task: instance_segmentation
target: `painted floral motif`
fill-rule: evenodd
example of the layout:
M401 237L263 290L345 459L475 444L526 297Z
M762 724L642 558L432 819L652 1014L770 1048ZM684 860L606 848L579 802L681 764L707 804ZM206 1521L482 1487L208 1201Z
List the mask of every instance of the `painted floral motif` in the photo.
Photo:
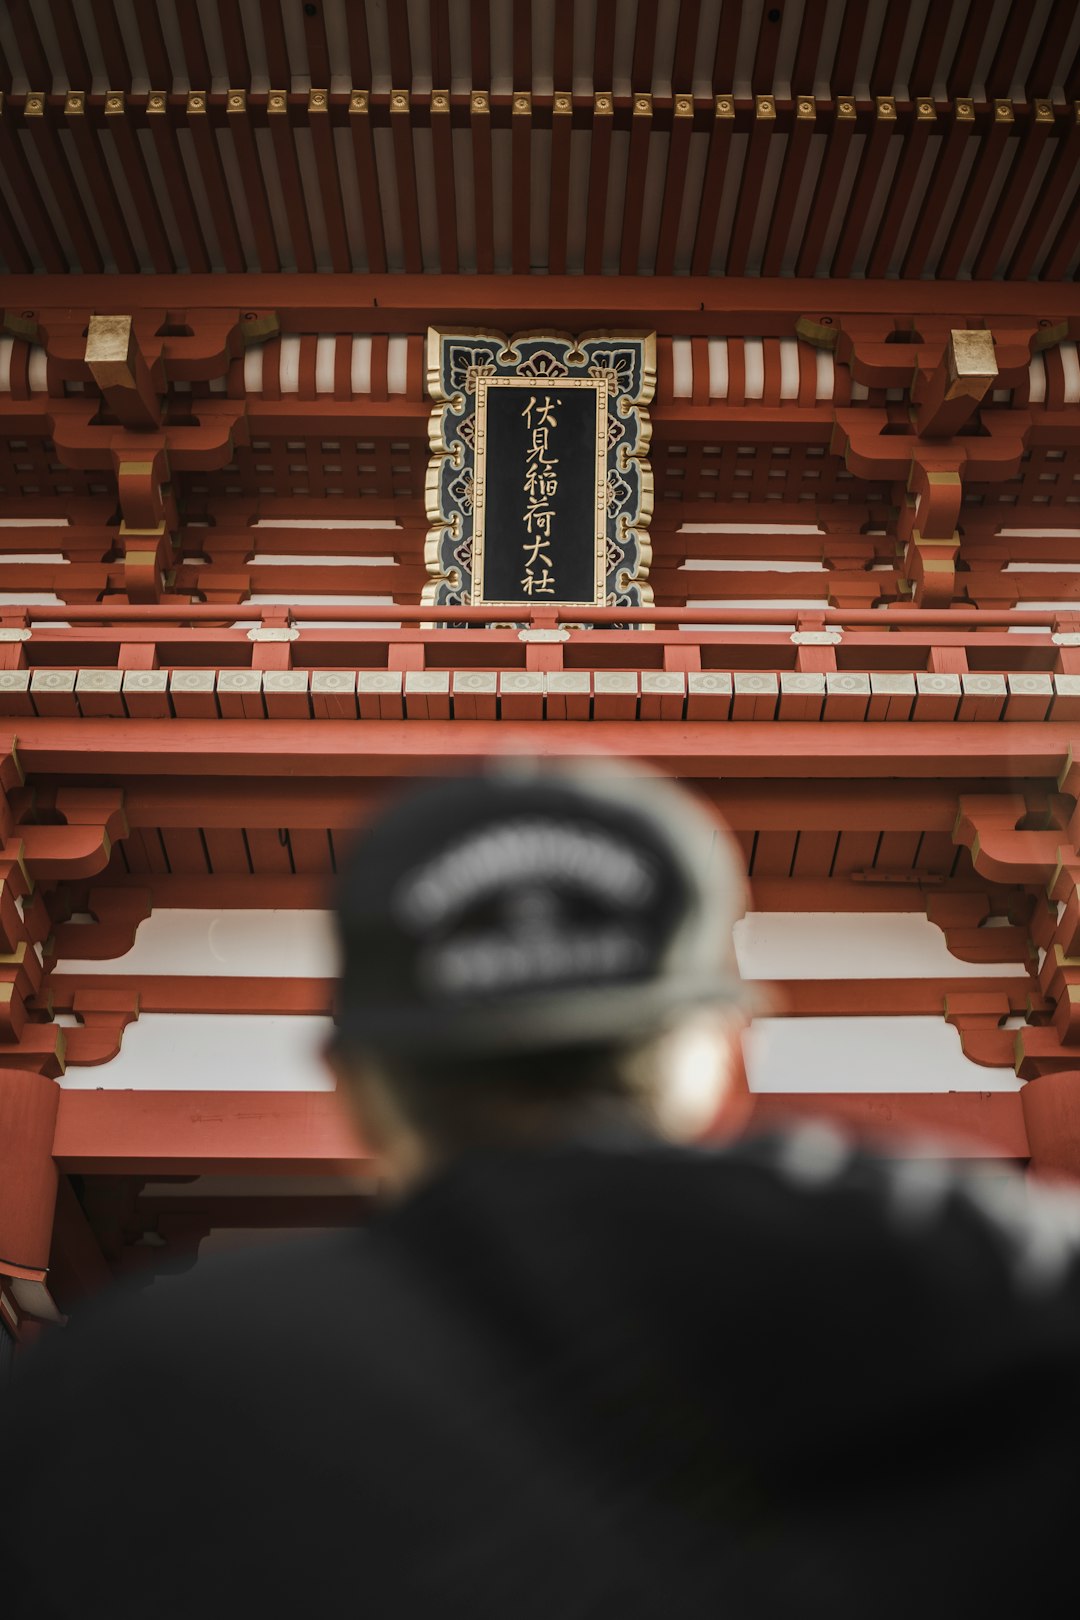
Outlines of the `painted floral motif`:
M475 414L469 414L456 429L456 436L472 449L475 445Z
M448 368L451 390L462 390L471 395L475 394L477 381L484 377L493 377L497 372L490 349L456 347L451 349Z
M636 366L636 355L633 349L611 349L607 350L594 350L588 376L607 382L611 394L622 394L633 388Z
M607 512L609 517L614 517L630 498L632 493L631 486L613 469L608 472L607 483Z
M462 512L471 513L473 509L474 483L474 476L471 468L466 468L448 487L448 494L455 504Z
M518 375L541 380L562 378L568 375L568 369L550 350L538 349L516 369Z

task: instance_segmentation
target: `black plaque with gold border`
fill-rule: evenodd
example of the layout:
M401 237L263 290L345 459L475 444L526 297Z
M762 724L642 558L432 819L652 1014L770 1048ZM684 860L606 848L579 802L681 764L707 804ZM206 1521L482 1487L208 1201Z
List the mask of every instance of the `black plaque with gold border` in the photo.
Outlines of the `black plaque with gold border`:
M652 509L652 479L647 454L651 429L646 408L655 388L655 340L652 334L597 335L468 333L428 329L428 389L437 403L430 425L432 455L427 480L428 535L425 558L431 578L424 589L423 601L440 605L561 606L637 606L650 603L648 526Z

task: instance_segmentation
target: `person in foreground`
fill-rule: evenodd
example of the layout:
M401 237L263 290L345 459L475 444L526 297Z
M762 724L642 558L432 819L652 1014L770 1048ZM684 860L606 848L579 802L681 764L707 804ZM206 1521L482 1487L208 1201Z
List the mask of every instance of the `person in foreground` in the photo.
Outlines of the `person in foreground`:
M1080 1369L1080 1222L1069 1197L1011 1186L1000 1200L926 1162L875 1162L821 1126L707 1149L688 1145L723 1109L733 1041L745 1006L731 944L744 886L724 833L677 788L608 770L541 770L521 763L418 789L359 838L339 892L343 969L331 1068L393 1195L370 1229L207 1263L144 1299L113 1296L32 1356L14 1388L0 1459L0 1572L6 1614L47 1617L422 1616L554 1620L700 1616L960 1617L1056 1613L1075 1581Z

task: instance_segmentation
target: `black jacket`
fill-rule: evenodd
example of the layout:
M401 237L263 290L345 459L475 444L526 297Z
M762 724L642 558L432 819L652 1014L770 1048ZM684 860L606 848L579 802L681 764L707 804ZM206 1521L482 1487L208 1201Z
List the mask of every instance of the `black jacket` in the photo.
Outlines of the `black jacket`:
M953 1181L931 1164L878 1164L813 1131L711 1154L665 1148L585 1145L467 1158L368 1230L209 1263L141 1299L115 1296L33 1356L12 1387L0 1459L0 1585L5 1613L51 1620L204 1620L348 1615L501 1620L634 1620L640 1616L815 1616L875 1620L1062 1612L1057 1589L1075 1592L1080 1422L1080 1287L1076 1206L1057 1195Z

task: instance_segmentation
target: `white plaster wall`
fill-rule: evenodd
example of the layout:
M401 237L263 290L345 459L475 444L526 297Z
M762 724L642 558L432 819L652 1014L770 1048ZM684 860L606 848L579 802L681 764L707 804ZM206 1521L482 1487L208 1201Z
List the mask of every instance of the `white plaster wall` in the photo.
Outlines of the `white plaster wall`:
M1022 1083L1010 1069L983 1068L964 1057L958 1032L939 1016L878 1017L762 1018L755 1021L745 1044L747 1074L751 1091L780 1093L865 1092L939 1093L943 1092L1019 1091Z
M323 910L209 910L176 908L154 912L138 929L133 947L125 955L107 960L70 960L58 962L56 972L94 974L146 974L289 977L335 977L338 965L331 913Z
M943 932L917 913L750 912L735 925L735 944L741 973L749 979L855 979L1016 976L1024 964L966 962L948 952ZM334 977L338 969L331 913L323 910L212 910L175 908L157 911L139 927L133 947L121 957L102 961L69 960L58 963L57 971L91 974L150 974L291 977Z
M333 1082L319 1062L319 1052L332 1027L329 1017L215 1014L146 1014L127 1027L118 1057L103 1065L69 1067L58 1083L66 1089L222 1091L332 1091Z
M957 1032L939 1017L759 1018L746 1040L747 1070L751 1089L757 1092L879 1092L1016 1091L1021 1083L1010 1070L981 1068L964 1057ZM319 1061L319 1052L332 1027L328 1017L301 1016L145 1013L126 1029L119 1055L106 1065L69 1068L59 1083L69 1089L232 1091L326 1091L334 1088Z
M919 913L750 912L735 925L735 945L741 973L747 979L854 979L1015 976L1024 967L1020 963L968 963L948 952L944 933Z

